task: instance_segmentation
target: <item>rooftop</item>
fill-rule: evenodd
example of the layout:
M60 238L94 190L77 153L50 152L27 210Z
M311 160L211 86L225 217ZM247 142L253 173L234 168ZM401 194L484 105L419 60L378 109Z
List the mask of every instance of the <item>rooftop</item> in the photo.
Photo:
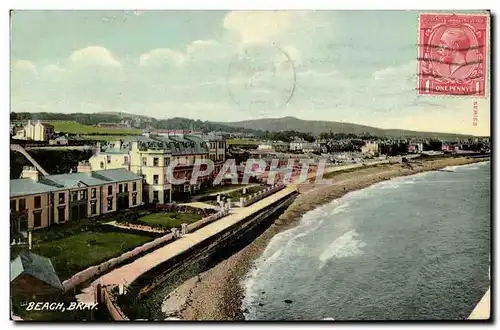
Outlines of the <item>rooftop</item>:
M59 290L63 290L63 287L51 262L48 258L29 252L22 252L16 259L11 262L11 282L13 281L23 273L39 280Z
M120 148L115 148L113 141L102 149L102 153L127 153L131 148L133 142L137 142L140 149L150 149L163 150L167 153L170 153L174 155L193 154L208 153L208 148L205 141L200 137L196 135L154 135L144 136L140 136L128 137L122 140Z
M98 186L111 183L136 180L142 179L143 178L123 168L119 168L117 169L101 170L97 171L78 173L60 174L56 175L40 176L38 182L32 179L27 178L10 180L10 197L16 197L20 196L44 193L75 188L82 186Z

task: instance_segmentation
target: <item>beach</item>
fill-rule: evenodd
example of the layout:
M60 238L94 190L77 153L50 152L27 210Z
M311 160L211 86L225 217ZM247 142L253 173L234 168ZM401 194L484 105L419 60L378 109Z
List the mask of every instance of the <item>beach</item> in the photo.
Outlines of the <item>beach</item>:
M245 311L241 311L241 303L243 296L243 291L240 284L248 272L253 266L253 261L260 256L273 236L294 226L303 214L344 195L349 192L365 188L378 182L401 176L405 176L427 171L442 169L448 166L464 165L486 160L477 158L457 157L430 160L418 159L406 164L388 164L362 168L353 171L337 173L330 178L334 181L328 185L303 184L298 187L300 194L293 203L263 234L242 250L221 262L211 269L192 278L170 293L163 307L167 312L165 317L172 317L188 320L244 320Z

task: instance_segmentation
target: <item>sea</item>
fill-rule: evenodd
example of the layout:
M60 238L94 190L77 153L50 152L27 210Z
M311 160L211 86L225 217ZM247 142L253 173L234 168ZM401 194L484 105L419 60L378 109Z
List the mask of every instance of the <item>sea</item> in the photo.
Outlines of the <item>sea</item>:
M244 297L241 307L246 320L462 320L467 318L489 287L490 243L491 239L490 188L490 161L468 165L447 167L442 171L426 172L411 176L394 178L351 193L304 214L297 226L274 236L243 281Z

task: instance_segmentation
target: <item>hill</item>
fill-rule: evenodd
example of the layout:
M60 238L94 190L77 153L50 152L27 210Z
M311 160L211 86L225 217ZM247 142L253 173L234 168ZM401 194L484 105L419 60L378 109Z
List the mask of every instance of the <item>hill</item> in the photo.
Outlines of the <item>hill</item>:
M239 132L254 133L264 133L255 129L248 129L235 127L222 123L197 120L177 117L159 120L151 117L119 112L85 113L50 113L44 112L36 113L18 112L20 113L10 112L10 121L22 121L31 120L75 122L82 125L86 125L89 127L67 127L66 130L55 128L57 130L67 131L77 133L106 133L105 131L90 127L102 123L119 123L123 121L129 121L132 127L130 132L119 132L115 130L116 133L131 134L138 134L134 129L154 128L159 129L185 129L207 131Z
M360 135L364 133L377 136L400 137L422 137L444 139L468 138L473 136L461 134L417 131L394 129L384 129L368 126L341 122L304 120L293 117L270 118L233 122L222 122L204 121L177 117L160 120L150 117L120 112L86 113L72 113L68 114L58 113L18 113L10 112L10 120L22 120L33 119L63 121L73 121L79 124L88 126L82 127L74 127L68 131L79 133L88 133L92 134L101 133L106 134L105 130L109 133L109 129L100 129L94 126L101 122L118 123L124 120L130 120L132 127L121 132L117 129L113 129L113 133L120 134L138 134L140 129L149 127L159 129L183 129L198 130L206 132L215 131L229 132L252 133L257 137L268 137L266 131L271 132L296 131L303 133L311 133L317 135L328 132Z
M321 133L328 132L350 134L354 134L358 135L363 133L377 136L400 137L422 137L447 139L468 138L472 135L467 135L450 133L428 132L394 129L384 129L368 126L349 123L326 121L320 121L304 120L293 117L285 117L281 118L270 118L233 122L220 123L231 126L248 129L248 128L257 127L262 130L271 132L290 131L291 130L318 135Z

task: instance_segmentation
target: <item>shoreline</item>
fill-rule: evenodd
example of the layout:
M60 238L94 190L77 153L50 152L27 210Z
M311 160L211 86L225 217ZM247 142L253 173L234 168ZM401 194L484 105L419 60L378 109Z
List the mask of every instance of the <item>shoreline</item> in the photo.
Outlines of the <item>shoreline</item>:
M299 186L300 195L296 199L274 223L261 235L242 250L221 262L214 267L188 280L171 292L163 303L161 308L169 310L166 317L187 320L245 320L245 315L241 308L244 291L241 284L272 238L277 234L294 227L305 213L354 191L363 189L376 183L392 179L396 177L407 176L423 172L434 171L450 166L465 165L490 160L482 158L457 157L431 160L412 160L409 164L389 164L357 169L349 172L336 173L331 177L334 182L328 185L322 185L317 187L313 184L303 184Z

